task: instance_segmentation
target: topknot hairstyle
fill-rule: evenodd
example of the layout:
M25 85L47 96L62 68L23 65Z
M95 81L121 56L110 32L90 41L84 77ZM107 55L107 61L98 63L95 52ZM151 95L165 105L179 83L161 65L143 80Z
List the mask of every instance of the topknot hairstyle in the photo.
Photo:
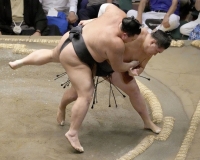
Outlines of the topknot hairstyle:
M131 17L129 17L123 18L122 22L122 26L121 27L122 31L126 32L128 36L132 36L136 34L139 35L141 32L141 26L142 26L137 19L136 20L134 16Z

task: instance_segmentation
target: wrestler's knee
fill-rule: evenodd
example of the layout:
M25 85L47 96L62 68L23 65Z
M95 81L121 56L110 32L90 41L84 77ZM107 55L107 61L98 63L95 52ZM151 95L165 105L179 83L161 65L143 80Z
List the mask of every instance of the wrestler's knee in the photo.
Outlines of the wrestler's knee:
M169 24L170 22L170 28L172 29L176 29L180 24L179 19L180 21L180 17L174 14L173 13L170 17Z
M86 93L82 96L81 96L88 105L90 104L93 98L93 90L90 91Z
M127 88L126 91L127 96L128 95L132 95L132 94L136 95L140 93L140 92L139 88L136 82L132 82Z
M59 57L59 53L58 53L56 48L55 48L51 50L51 52L50 56L51 62L60 62Z
M69 101L73 101L77 100L78 97L77 94L69 93L71 94L65 93L67 94L64 94L63 98L66 99L71 100Z
M70 98L73 102L74 101L78 98L77 94L72 94L71 96L70 94Z

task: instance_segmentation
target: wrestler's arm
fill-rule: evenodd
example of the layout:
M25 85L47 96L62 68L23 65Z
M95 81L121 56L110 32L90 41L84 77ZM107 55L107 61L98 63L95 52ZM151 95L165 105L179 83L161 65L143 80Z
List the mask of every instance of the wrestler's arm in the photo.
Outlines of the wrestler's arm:
M111 43L108 45L109 47L107 51L106 50L106 54L108 58L108 59L113 70L117 72L125 72L129 70L131 68L138 66L139 62L138 61L124 62L123 60L123 56L125 49L124 43L118 38L114 38L116 39L112 39L112 43Z
M146 59L136 67L129 70L129 75L132 76L137 76L141 74L144 70L146 66L146 65L150 59L151 57Z
M169 19L170 15L174 13L178 5L178 0L172 0L172 3L169 9L168 8L168 12L166 13L162 22L162 25L167 28L170 27L169 23Z

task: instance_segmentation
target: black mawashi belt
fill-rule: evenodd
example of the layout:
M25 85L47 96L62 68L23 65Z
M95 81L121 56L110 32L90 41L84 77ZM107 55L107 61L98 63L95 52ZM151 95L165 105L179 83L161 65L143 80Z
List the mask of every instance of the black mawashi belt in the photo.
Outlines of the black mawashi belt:
M155 12L159 12L166 13L166 11L162 10L152 10Z

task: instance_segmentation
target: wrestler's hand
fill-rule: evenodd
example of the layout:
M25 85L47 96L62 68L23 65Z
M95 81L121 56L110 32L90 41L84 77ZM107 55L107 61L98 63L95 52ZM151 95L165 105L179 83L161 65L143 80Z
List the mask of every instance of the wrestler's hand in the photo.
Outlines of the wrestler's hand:
M78 25L80 25L84 26L88 23L94 20L92 19L88 19L90 20L81 20Z
M130 62L131 66L130 68L134 69L139 66L139 61L134 61L136 60Z
M165 15L164 20L163 18L162 24L165 28L169 28L170 27L169 20L169 16Z
M130 77L131 75L133 77L134 76L138 76L139 74L139 68L132 69L132 67L128 72Z
M68 22L72 24L76 22L78 20L78 16L74 13L76 12L70 11L67 17Z
M2 35L1 31L0 30L0 35Z

